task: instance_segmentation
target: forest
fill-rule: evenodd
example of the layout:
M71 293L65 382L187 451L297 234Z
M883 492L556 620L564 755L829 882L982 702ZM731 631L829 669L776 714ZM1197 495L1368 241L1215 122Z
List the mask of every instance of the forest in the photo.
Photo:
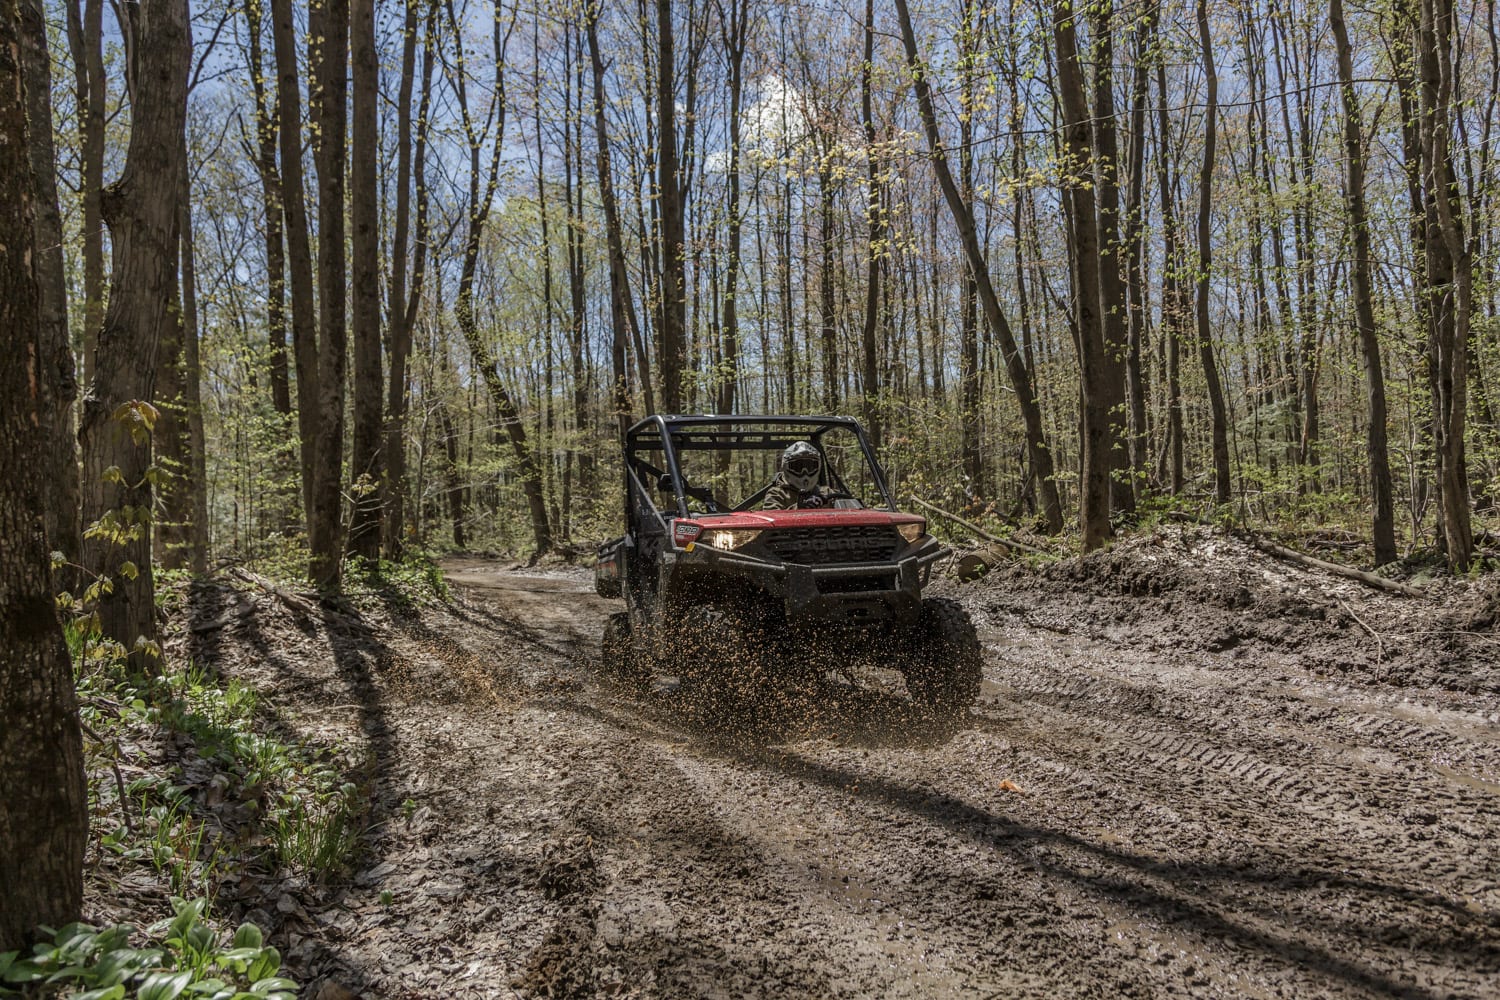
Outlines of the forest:
M106 656L150 677L169 659L163 596L232 570L307 608L458 552L550 565L584 559L621 528L621 435L644 414L850 414L862 421L900 499L948 516L938 524L1082 559L1166 524L1263 532L1382 574L1477 578L1500 561L1500 20L1495 0L1072 0L678 0L313 0L0 0L0 456L0 689L0 788L8 805L0 845L0 951L79 915L86 791L74 674ZM1348 611L1386 654L1383 630Z

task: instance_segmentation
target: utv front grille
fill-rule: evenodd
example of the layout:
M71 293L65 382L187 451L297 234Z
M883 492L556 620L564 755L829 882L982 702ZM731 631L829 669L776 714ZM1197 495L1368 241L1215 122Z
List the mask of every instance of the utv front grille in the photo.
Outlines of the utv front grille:
M901 540L896 531L887 525L783 529L767 531L764 542L773 554L785 562L819 565L887 561L894 557Z

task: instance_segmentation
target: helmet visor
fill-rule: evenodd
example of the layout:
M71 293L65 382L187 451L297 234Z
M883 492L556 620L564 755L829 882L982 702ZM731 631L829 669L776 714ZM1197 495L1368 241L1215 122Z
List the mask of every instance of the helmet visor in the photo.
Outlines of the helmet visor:
M819 471L820 463L816 458L799 458L787 462L787 471L790 476L801 478L816 477Z

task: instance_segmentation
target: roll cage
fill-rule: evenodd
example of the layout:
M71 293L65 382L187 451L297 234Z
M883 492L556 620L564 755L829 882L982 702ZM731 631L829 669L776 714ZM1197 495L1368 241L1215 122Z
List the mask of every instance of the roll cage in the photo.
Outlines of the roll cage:
M824 447L823 436L834 430L848 432L858 442L860 453L887 511L897 511L884 474L862 426L854 417L845 416L773 415L651 415L631 426L625 434L626 522L642 500L660 516L688 518L688 502L693 499L705 505L711 514L754 509L772 486L770 480L734 506L722 506L709 490L689 485L683 475L679 453L691 451L781 451L798 440L809 441L823 458L826 485L839 492L850 493L848 486ZM654 501L648 484L654 484L661 493L669 492L677 509L667 512ZM646 456L660 459L659 466Z

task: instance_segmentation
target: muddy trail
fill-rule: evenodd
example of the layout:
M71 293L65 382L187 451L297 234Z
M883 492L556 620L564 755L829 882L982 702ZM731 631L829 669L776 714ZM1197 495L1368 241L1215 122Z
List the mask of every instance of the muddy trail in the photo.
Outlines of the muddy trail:
M1500 994L1500 707L1494 583L1442 583L1422 602L1281 564L1223 536L1166 534L1039 570L1015 568L950 592L972 611L986 648L981 701L962 719L938 726L915 715L896 674L833 679L797 705L726 712L666 678L639 694L600 681L596 652L605 617L618 604L594 597L587 572L456 559L446 567L456 600L447 610L257 625L266 655L245 655L242 636L225 636L224 663L277 685L288 724L365 745L376 776L368 849L347 884L289 889L259 906L314 996L449 997L1492 997Z

